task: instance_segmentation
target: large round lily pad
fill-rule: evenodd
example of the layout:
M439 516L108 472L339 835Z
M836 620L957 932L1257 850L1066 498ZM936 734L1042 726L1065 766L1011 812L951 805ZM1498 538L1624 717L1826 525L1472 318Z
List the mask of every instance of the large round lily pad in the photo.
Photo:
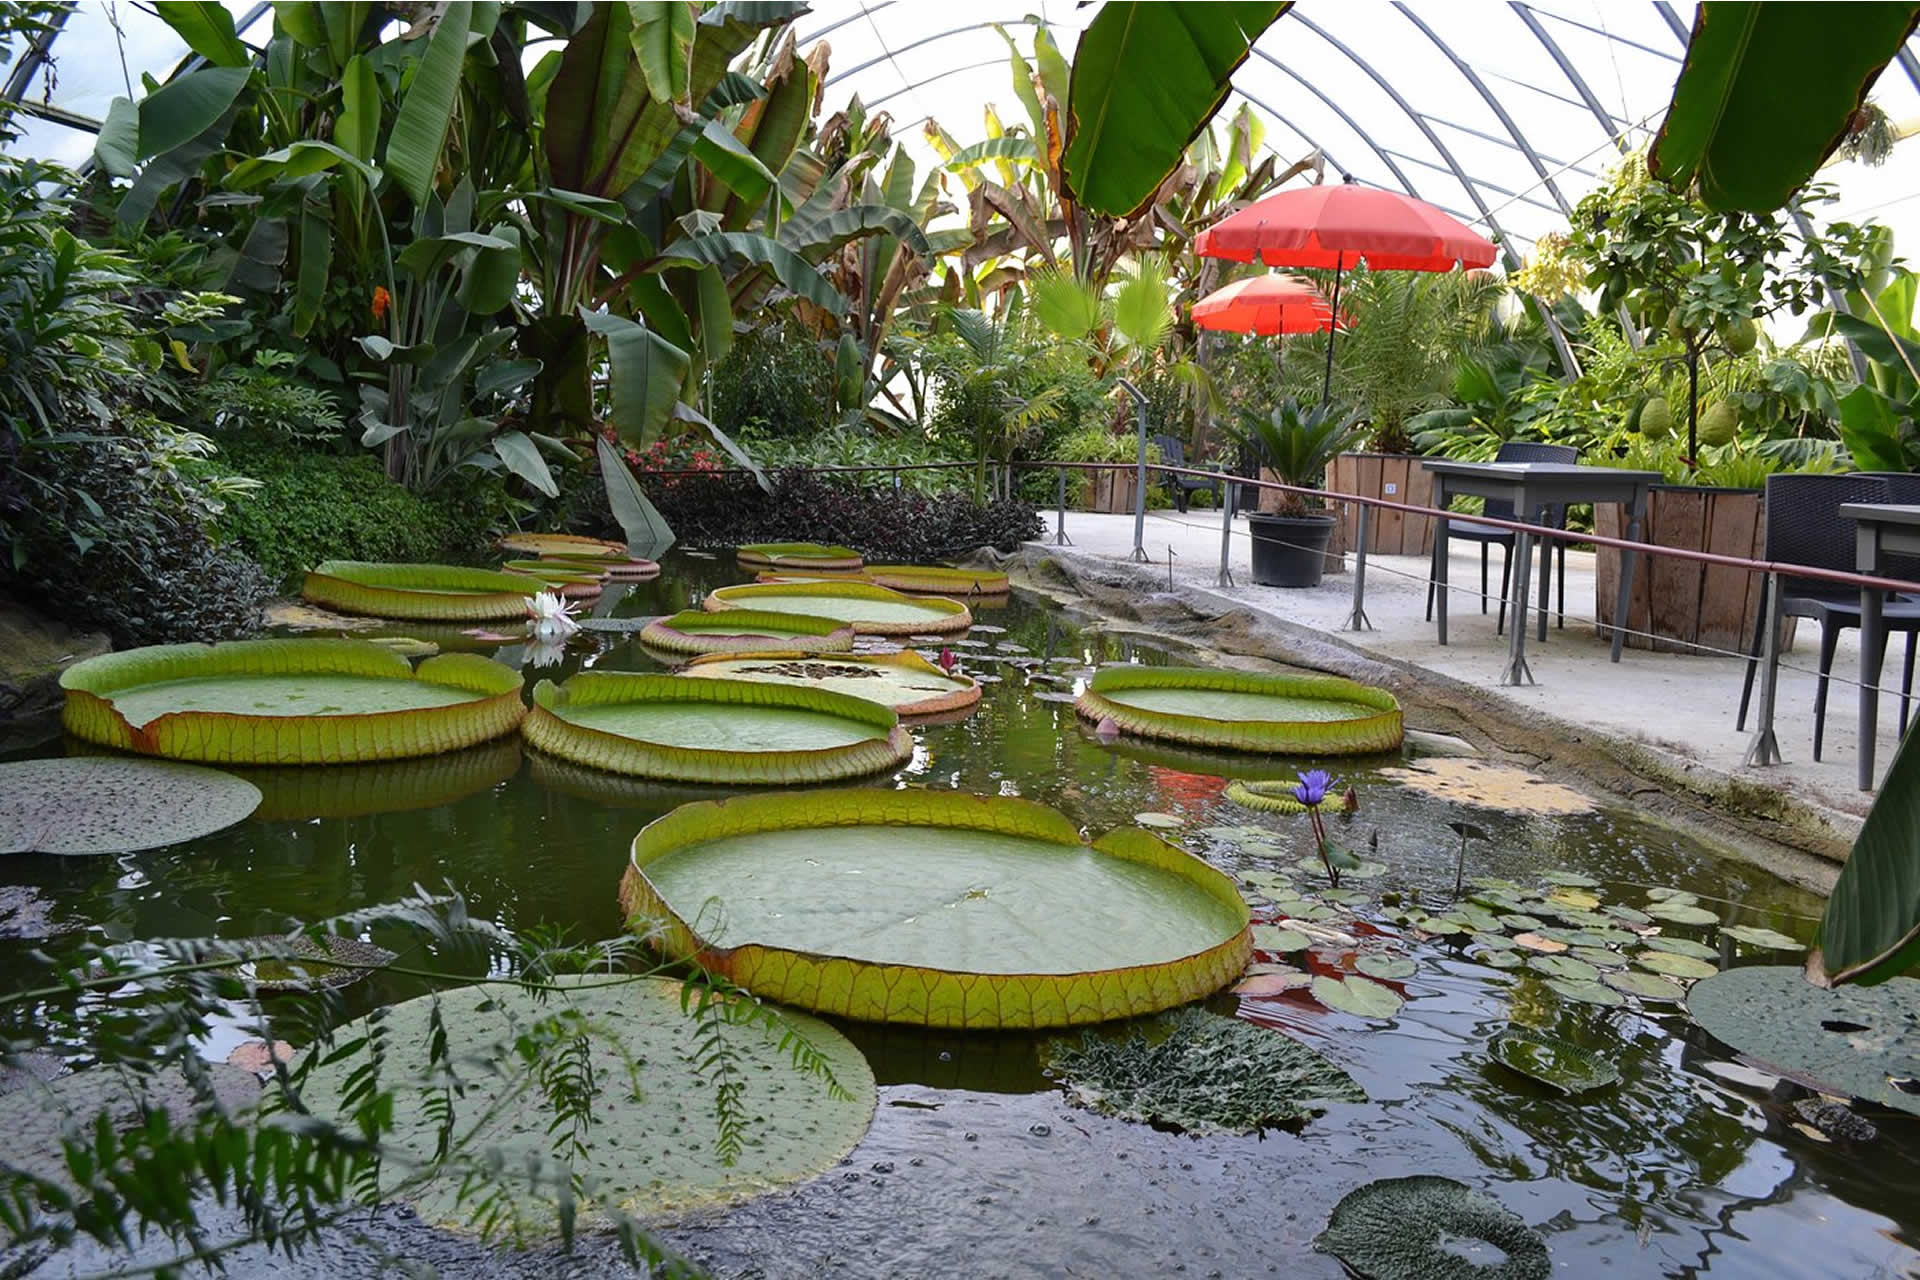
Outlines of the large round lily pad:
M854 644L854 630L841 620L792 613L742 609L716 613L693 609L650 621L640 632L642 644L674 654L760 652L765 651L848 652Z
M312 638L155 646L105 655L73 665L60 678L66 694L63 722L70 733L90 742L144 754L202 762L274 765L359 762L435 754L485 742L514 730L525 713L519 673L472 654L441 654L414 667L403 657L368 641Z
M1750 966L1727 970L1695 983L1686 995L1687 1011L1702 1027L1725 1044L1787 1074L1818 1083L1823 1091L1848 1095L1920 1115L1920 980L1899 977L1875 986L1818 987L1807 981L1800 968L1791 966Z
M736 551L737 562L746 567L814 571L857 571L863 567L863 559L858 552L848 547L802 542L743 544Z
M1489 1198L1454 1180L1429 1175L1378 1180L1347 1194L1334 1209L1325 1231L1315 1241L1316 1248L1331 1254L1367 1280L1547 1280L1553 1269L1545 1242L1522 1219Z
M568 982L542 1002L515 987L471 987L440 995L441 1015L454 1036L464 1093L454 1100L457 1132L464 1134L489 1111L469 1146L473 1154L498 1149L515 1190L499 1204L510 1217L501 1227L527 1239L557 1233L557 1207L551 1198L530 1196L524 1171L530 1161L556 1171L548 1125L553 1115L513 1042L547 1018L578 1019L597 1089L583 1158L572 1171L599 1185L604 1199L639 1217L662 1219L743 1200L820 1175L854 1149L870 1124L876 1100L875 1079L857 1048L827 1024L803 1014L768 1010L770 1025L734 1024L722 1031L744 1091L736 1101L748 1118L737 1164L724 1163L715 1111L716 1078L702 1077L695 1066L705 1055L700 1024L682 1008L680 983L652 977L614 984L600 975ZM443 1092L445 1080L428 1074L431 997L420 997L385 1010L386 1052L380 1082L396 1089L394 1141L425 1163L434 1156L437 1129L429 1105ZM474 1206L457 1204L460 1179L450 1173L409 1192L408 1199L429 1224L467 1228ZM349 1076L367 1063L358 1054L316 1068L302 1097L315 1114L340 1119ZM819 1055L832 1080L799 1071L785 1034L801 1038ZM577 1042L570 1037L549 1049L550 1056ZM583 1227L604 1220L590 1211L582 1215ZM391 1177L406 1176L395 1160Z
M389 618L429 621L469 621L523 617L528 599L543 589L541 583L522 575L482 569L432 564L400 564L327 560L308 573L301 592L305 600L343 612Z
M487 790L512 778L521 767L522 747L518 737L506 737L474 747L433 756L351 765L240 769L237 774L260 788L264 798L253 816L266 821L300 821L318 818L344 818L438 807Z
M211 834L249 817L259 805L263 794L253 784L227 773L203 767L150 760L100 756L0 763L0 853L104 854L155 848Z
M1087 846L1075 825L1055 810L1024 800L944 792L868 790L756 795L681 807L640 831L621 890L627 914L664 923L667 953L699 962L764 997L855 1019L959 1028L1060 1026L1150 1013L1201 998L1237 977L1250 955L1249 912L1229 877L1137 826L1118 829Z
M629 558L628 548L623 543L577 535L558 533L522 532L501 537L495 545L503 552L544 558L559 557L604 560L619 560Z
M1401 708L1390 693L1336 677L1277 675L1199 668L1174 668L1127 665L1102 668L1075 704L1081 716L1096 723L1111 719L1121 732L1199 746L1278 754L1349 754L1388 751L1400 746L1403 730Z
M746 656L715 654L696 658L681 674L696 678L759 681L842 692L888 706L901 716L945 713L973 706L981 697L980 685L964 675L950 675L909 649L893 654L851 654L824 659L796 651L757 652Z
M911 757L912 739L891 710L868 700L826 690L742 681L591 671L574 676L561 686L544 680L533 690L534 707L523 728L527 741L541 750L592 767L635 776L687 782L742 784L816 783L857 777L897 766Z
M1011 583L1007 574L999 571L916 565L867 565L860 576L865 580L900 592L943 595L962 600L977 596L1003 596L1011 592Z
M1338 1065L1306 1045L1282 1033L1191 1006L1127 1025L1123 1032L1089 1029L1076 1038L1051 1040L1041 1051L1047 1072L1061 1080L1071 1101L1094 1111L1132 1121L1176 1128L1189 1134L1252 1133L1274 1127L1294 1127L1323 1112L1328 1102L1365 1102L1365 1091Z
M972 615L963 603L942 597L912 596L868 583L856 582L785 582L724 587L709 593L702 602L709 611L744 609L766 612L794 613L838 619L852 626L856 634L883 635L946 634L964 632L972 625Z

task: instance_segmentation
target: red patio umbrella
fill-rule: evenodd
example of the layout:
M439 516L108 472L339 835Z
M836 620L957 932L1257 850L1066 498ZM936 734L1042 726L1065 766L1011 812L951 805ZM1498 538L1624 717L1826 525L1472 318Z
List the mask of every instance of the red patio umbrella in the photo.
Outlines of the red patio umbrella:
M1314 283L1299 277L1271 273L1231 283L1193 304L1191 314L1196 327L1209 330L1261 335L1276 335L1324 331L1333 327L1333 308Z
M1336 271L1332 307L1337 311L1343 267L1363 260L1374 270L1446 271L1458 265L1474 268L1490 266L1498 253L1493 244L1441 210L1413 197L1350 182L1292 189L1268 197L1204 230L1194 242L1199 255L1241 262L1260 261L1270 266L1332 268ZM1323 397L1330 395L1333 343L1330 335Z

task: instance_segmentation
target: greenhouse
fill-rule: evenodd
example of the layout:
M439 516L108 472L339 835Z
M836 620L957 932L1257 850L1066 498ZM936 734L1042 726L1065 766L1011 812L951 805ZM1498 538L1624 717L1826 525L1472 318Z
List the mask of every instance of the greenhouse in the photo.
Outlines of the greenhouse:
M1911 742L1920 576L1920 3L1330 0L935 6L906 0L0 0L0 1126L0 1275L871 1277L1289 1275L1405 1280L1920 1275L1920 746Z

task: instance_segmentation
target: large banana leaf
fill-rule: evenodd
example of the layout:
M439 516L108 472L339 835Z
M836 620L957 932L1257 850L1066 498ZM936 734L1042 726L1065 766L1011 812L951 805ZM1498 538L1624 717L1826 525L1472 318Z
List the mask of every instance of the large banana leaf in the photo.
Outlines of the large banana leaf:
M759 795L682 806L640 831L621 890L623 907L644 922L664 921L668 954L700 963L763 997L860 1020L972 1029L1060 1026L1136 1016L1203 998L1239 974L1251 951L1248 910L1228 877L1140 829L1122 829L1088 846L1065 816L1031 801L945 792L866 789Z
M628 0L631 28L630 40L648 91L653 99L664 102L684 102L689 95L689 61L695 37L695 6L684 0Z
M596 436L596 451L603 482L614 518L626 535L628 548L633 555L656 559L674 544L675 535L665 519L652 504L617 450L602 437Z
M1132 216L1141 212L1225 99L1232 74L1247 57L1255 40L1291 6L1286 0L1234 0L1218 3L1149 3L1109 0L1083 31L1076 49L1068 99L1067 147L1061 165L1067 196L1095 213Z
M1779 208L1809 180L1846 135L1873 82L1916 27L1920 3L1852 3L1841 5L1765 4L1742 0L1710 0L1698 6L1688 50L1668 111L1647 159L1654 174L1681 189L1697 185L1701 201L1716 211L1768 212Z
M780 243L816 262L848 243L864 236L883 233L899 239L912 253L923 259L931 259L933 251L918 221L912 213L883 204L861 204L839 209L817 209L803 216L799 211L783 223L779 232Z
M451 0L441 12L398 111L389 139L384 166L417 205L425 205L439 165L459 88L475 6L472 0Z
M214 125L234 103L252 75L250 67L209 67L176 78L139 102L139 157L143 159L167 153L193 140Z
M78 738L123 750L201 762L278 765L352 762L426 755L473 745L512 731L524 714L519 673L472 654L442 654L417 667L379 645L360 640L276 639L146 647L76 663L63 674L65 728Z
M780 284L799 297L837 315L846 314L851 304L803 257L767 236L745 232L711 232L679 238L665 248L655 261L657 265L720 266L743 261L770 269Z
M1811 966L1829 984L1856 982L1867 985L1883 982L1920 964L1920 747L1912 733L1903 742L1828 900Z
M1268 675L1215 669L1138 667L1109 667L1099 671L1076 703L1080 716L1096 721L1111 719L1122 732L1202 747L1280 754L1364 754L1398 749L1404 729L1400 706L1390 693L1336 677Z
M582 317L589 330L606 338L608 344L611 390L608 420L625 443L643 449L657 439L673 416L691 360L687 353L645 327L623 317L597 312L583 312Z
M238 37L231 13L217 0L158 0L154 10L185 41L189 48L213 66L229 68L250 67L253 55Z

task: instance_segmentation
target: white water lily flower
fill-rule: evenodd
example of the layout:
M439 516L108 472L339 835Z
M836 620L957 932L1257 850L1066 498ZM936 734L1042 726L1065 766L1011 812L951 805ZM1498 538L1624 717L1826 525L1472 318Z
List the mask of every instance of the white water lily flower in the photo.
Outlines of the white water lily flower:
M533 637L538 643L549 644L562 643L579 630L579 626L572 616L569 605L556 593L543 591L538 593L527 602L526 607L532 626Z

